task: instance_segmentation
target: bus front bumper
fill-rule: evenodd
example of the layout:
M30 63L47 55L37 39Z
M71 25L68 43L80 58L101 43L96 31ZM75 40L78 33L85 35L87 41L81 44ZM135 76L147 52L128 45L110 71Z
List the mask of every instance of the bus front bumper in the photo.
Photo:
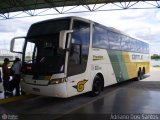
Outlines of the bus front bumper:
M25 81L21 81L21 86L22 90L23 90L28 93L39 95L46 96L56 97L63 98L67 98L67 93L66 82L58 84L47 85L45 86L33 84L29 84L24 82Z

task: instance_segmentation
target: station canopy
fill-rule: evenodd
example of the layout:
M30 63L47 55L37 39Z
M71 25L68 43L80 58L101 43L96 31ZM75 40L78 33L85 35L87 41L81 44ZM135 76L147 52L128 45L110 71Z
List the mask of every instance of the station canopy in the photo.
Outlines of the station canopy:
M54 9L57 13L61 14L65 14L70 10L75 9L75 7L81 6L85 7L88 11L96 11L107 4L113 4L123 9L127 9L140 2L144 2L149 4L147 5L152 5L152 7L156 8L160 8L160 1L154 0L144 0L146 1L140 0L142 1L136 0L0 0L0 18L1 18L7 19L17 17L20 13L21 12L25 13L31 16L37 16L41 14L43 12L39 12L39 14L38 14L34 11L38 10L43 9L43 11L47 11L49 9ZM70 7L69 9L65 11L64 8L69 6ZM9 13L18 13L13 15L12 15ZM57 9L60 8L61 8L61 10ZM95 6L100 5L97 7ZM84 12L83 10L82 12Z

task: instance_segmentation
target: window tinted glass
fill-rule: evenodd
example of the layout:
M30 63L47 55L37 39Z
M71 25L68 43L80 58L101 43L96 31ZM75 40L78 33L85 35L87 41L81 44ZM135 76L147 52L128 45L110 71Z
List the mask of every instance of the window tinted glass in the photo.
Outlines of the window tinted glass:
M92 46L94 47L108 49L120 50L125 51L131 52L144 53L149 53L149 46L148 44L144 42L128 36L115 31L109 30L109 28L103 26L96 23L93 25L93 29Z
M135 39L131 38L130 41L131 46L129 47L131 47L130 51L134 52L137 51L137 43Z
M120 34L114 32L108 31L108 33L109 45L110 49L115 49L120 50L121 48L120 44L121 40Z
M130 38L128 36L122 35L121 38L122 38L121 41L121 49L126 51L130 51Z
M35 24L33 24L30 28L28 32L27 37L33 37L47 35L57 33L59 33L59 31L64 30L68 30L69 28L70 23L70 19L53 20L55 19L51 20L49 20L41 22L39 22Z
M141 44L142 49L141 52L145 53L149 53L149 45L147 43L143 42Z
M102 48L106 48L104 49L108 48L108 39L107 32L105 28L97 24L96 23L93 27L93 47Z

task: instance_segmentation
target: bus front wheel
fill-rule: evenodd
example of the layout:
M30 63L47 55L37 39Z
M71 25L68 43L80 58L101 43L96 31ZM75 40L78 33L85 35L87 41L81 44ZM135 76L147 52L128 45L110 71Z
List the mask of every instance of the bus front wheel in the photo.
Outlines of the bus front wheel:
M103 83L100 77L99 76L95 76L93 83L91 94L93 97L99 95L101 92L103 87Z

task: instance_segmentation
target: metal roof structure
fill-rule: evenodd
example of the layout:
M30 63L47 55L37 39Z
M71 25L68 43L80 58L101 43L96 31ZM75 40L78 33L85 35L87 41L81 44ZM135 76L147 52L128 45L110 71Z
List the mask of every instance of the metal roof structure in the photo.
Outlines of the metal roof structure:
M52 15L63 14L84 12L88 12L105 11L112 10L129 9L142 9L147 8L151 9L156 8L160 8L160 1L156 0L140 0L142 1L136 0L0 0L0 19L11 19L15 18L33 16ZM140 3L145 3L144 6L140 5L136 5ZM109 8L105 7L103 7L107 5L111 5L110 6Z

